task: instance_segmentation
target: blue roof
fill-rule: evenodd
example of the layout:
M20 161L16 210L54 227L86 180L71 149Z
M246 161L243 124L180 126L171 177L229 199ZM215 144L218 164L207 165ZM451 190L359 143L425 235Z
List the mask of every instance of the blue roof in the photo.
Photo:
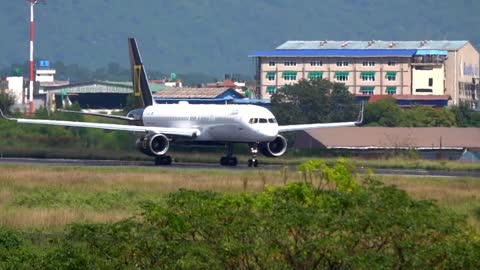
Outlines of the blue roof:
M300 57L317 56L340 57L387 57L391 56L400 57L412 57L418 50L402 49L310 49L296 50L276 49L278 50L266 51L261 51L255 52L249 55L249 57Z
M446 56L448 55L448 51L444 50L416 50L418 51L414 54L417 55L442 55Z

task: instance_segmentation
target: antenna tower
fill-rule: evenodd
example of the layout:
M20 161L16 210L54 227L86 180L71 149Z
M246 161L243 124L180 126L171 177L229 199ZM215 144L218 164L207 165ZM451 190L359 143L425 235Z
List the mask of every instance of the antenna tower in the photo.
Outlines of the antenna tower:
M30 75L29 88L29 113L31 116L34 112L33 94L35 77L34 70L34 57L33 59L34 51L34 7L37 3L42 2L44 2L44 0L28 0L26 1L30 3L30 55L29 62L30 60L29 66L30 64L29 71Z

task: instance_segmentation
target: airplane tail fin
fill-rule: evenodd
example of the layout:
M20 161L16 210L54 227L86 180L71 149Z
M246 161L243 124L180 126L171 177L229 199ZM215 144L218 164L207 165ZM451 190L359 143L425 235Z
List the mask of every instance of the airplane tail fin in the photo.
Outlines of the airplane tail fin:
M130 59L132 76L133 90L136 105L140 108L144 108L151 105L155 103L151 92L148 83L148 79L141 57L136 41L133 37L128 39L129 51L129 55Z

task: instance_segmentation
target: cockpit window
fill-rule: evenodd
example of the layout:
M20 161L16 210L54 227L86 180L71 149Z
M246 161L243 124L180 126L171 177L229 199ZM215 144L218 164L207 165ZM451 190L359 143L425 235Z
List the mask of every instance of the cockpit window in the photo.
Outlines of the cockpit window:
M276 119L274 118L268 118L270 119L262 118L250 118L248 122L249 122L249 124L266 123L277 123Z

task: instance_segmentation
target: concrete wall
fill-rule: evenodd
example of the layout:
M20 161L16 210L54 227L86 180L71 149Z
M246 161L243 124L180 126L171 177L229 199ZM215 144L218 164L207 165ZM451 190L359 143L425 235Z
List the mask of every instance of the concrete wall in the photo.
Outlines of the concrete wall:
M465 102L469 103L473 101L471 92L468 88L472 83L473 76L480 76L480 69L479 65L480 61L480 57L478 52L469 42L466 45L457 51L449 51L447 60L445 66L446 71L445 74L446 94L449 94L452 98L452 104L456 105L461 102Z

